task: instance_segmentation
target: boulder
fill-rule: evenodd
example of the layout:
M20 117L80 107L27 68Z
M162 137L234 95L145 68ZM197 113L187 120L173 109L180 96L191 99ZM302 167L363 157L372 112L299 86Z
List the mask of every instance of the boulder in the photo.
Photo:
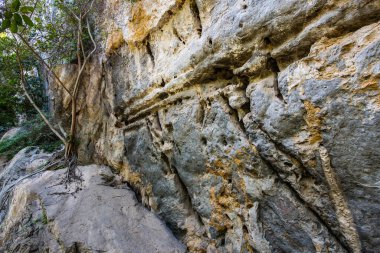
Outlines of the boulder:
M82 181L65 185L63 182L66 175L65 170L49 171L25 180L15 188L9 210L4 222L1 224L0 247L1 252L92 252L125 252L138 253L149 252L176 253L185 252L185 248L158 217L140 204L137 200L133 191L123 184L113 184L115 176L107 166L90 165L78 167L78 172L81 176Z

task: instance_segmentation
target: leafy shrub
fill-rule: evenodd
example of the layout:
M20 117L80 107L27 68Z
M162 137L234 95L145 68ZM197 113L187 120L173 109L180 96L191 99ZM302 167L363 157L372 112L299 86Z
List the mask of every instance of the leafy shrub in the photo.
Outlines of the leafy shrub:
M41 120L35 120L27 122L23 125L24 131L12 138L0 142L0 156L4 156L8 159L10 159L22 149L28 146L37 146L46 151L47 152L51 152L59 148L62 143Z

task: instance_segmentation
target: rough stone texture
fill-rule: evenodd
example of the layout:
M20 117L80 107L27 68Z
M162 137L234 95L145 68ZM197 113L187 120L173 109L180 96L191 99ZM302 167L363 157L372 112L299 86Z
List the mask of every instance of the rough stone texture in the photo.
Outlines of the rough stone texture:
M37 147L26 147L18 152L11 160L0 165L0 223L2 222L5 216L10 200L8 192L11 188L13 184L20 180L20 178L28 174L35 172L48 162L52 155L53 154L46 153L42 150Z
M35 178L27 179L15 189L9 212L1 227L0 242L0 252L126 252L151 252L174 253L185 252L185 248L156 216L138 203L133 192L123 185L117 186L117 181L108 167L92 165L90 166L79 167L83 181L79 184L71 184L67 188L62 182L65 177L65 170L49 171Z
M315 0L311 1L279 0L262 1L250 0L219 1L215 0L143 0L132 3L128 1L109 0L102 2L96 20L98 29L97 38L102 49L86 70L78 106L80 143L79 150L82 161L104 163L118 170L123 179L129 182L143 204L157 213L192 252L376 252L380 246L379 214L380 111L380 2L367 0ZM69 101L55 96L57 115L64 123ZM76 66L65 66L59 72L61 76L72 77ZM63 92L53 86L55 94Z

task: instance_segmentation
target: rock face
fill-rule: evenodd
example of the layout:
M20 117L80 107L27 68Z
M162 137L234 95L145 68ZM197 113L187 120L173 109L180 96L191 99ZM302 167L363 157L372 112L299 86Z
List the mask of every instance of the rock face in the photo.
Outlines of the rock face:
M117 187L113 184L115 180L109 179L113 176L108 167L94 165L90 166L79 167L83 181L80 185L72 184L67 189L62 181L65 177L65 170L45 172L36 178L27 179L14 190L13 197L8 215L1 227L0 244L0 252L127 252L161 252L176 253L185 252L185 248L156 216L138 203L133 192L127 188L121 186Z
M14 185L22 181L22 179L25 175L33 173L39 170L41 166L45 165L48 161L51 158L52 154L46 153L41 150L37 147L26 147L18 152L11 160L11 161L0 164L0 224L2 223L8 210L9 205L11 200L10 196Z
M143 0L137 1L105 0L97 9L97 38L102 49L87 68L81 89L78 109L79 119L80 154L82 161L104 163L116 169L140 197L142 203L158 214L191 252L376 252L380 247L380 188L380 2L371 0L315 0L311 1L279 0L264 1L248 0L219 1L215 0ZM56 87L52 87L57 115L64 123L70 100ZM58 70L69 87L76 66L66 66Z

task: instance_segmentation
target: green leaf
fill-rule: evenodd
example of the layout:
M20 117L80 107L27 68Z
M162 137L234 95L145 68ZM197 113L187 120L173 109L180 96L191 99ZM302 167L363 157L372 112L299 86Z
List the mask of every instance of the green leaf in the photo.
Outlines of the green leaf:
M13 0L13 1L10 7L12 12L18 12L21 4L20 1L21 0Z
M18 13L14 13L13 17L14 15L14 18L15 22L16 20L17 25L22 26L23 26L23 23L22 18Z
M11 19L13 15L11 11L6 11L4 14L5 18L10 20Z
M34 24L30 18L26 15L22 15L22 17L24 21L28 26L32 27Z
M5 31L7 29L11 26L11 20L9 19L4 19L1 25L1 31Z
M20 12L23 13L30 13L34 11L34 7L28 6L23 6L20 8Z
M10 31L13 33L17 33L18 31L18 26L16 21L14 20L16 19L12 19L10 27Z

